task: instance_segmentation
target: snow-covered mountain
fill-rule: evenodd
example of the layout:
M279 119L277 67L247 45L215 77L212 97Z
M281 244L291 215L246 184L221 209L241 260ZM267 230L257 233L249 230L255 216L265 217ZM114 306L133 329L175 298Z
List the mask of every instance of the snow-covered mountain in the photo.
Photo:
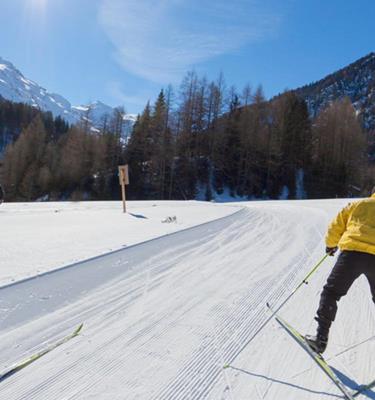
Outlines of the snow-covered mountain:
M99 101L95 101L87 105L76 106L72 106L73 112L79 114L80 118L87 117L92 122L94 126L102 126L104 117L108 117L113 116L114 108L110 106ZM135 123L137 116L136 114L124 114L124 122L131 126Z
M50 111L55 117L59 116L63 118L68 122L72 124L77 123L88 115L90 120L94 126L99 127L104 115L111 115L115 109L99 101L87 105L79 106L74 106L66 99L61 95L49 92L38 84L27 78L10 62L5 60L0 57L0 96L8 100L15 102L25 103L38 108L43 111ZM136 116L128 113L124 118L128 125L134 123Z
M73 106L72 108L73 110L81 115L87 115L90 120L92 120L95 125L99 125L105 115L111 115L113 112L113 108L99 101L97 101L87 105L77 106Z
M311 115L315 116L332 101L345 97L349 97L356 109L363 118L363 123L366 129L375 129L375 53L371 53L342 69L328 76L317 82L305 86L296 90L295 93L305 99L307 102Z

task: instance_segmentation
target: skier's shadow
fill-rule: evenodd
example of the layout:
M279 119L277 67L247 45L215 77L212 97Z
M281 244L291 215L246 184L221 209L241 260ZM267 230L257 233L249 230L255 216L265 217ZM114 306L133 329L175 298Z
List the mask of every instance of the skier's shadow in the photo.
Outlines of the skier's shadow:
M343 383L346 386L354 391L356 391L360 390L366 385L360 385L344 374L340 371L333 367L331 367L332 370ZM375 393L372 389L368 389L361 392L361 397L366 397L370 399L375 399Z
M249 375L253 377L260 378L268 381L271 382L284 385L300 390L314 394L322 396L326 396L339 398L342 399L342 395L338 395L336 394L318 391L289 382L284 381L266 376L264 375L258 374L232 366L228 367L230 368L243 373Z

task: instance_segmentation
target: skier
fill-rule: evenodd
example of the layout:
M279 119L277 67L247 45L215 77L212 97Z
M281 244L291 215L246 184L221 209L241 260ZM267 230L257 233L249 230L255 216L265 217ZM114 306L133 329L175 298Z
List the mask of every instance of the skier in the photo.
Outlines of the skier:
M4 199L4 191L1 185L0 186L0 205L3 203Z
M339 247L341 252L335 265L327 280L321 295L319 307L315 319L318 323L316 336L308 335L304 339L316 353L323 353L327 347L329 330L331 325L335 318L337 310L337 303L342 296L346 295L353 282L363 273L369 282L373 300L375 303L375 186L372 191L371 197L351 203L342 210L330 224L326 237L326 253L332 257Z

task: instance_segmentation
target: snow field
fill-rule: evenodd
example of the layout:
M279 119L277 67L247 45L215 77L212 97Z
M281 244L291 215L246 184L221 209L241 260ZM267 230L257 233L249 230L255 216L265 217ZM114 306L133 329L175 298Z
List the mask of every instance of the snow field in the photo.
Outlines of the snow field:
M141 201L135 202L129 201L127 214L122 214L122 202L71 202L49 203L5 203L0 206L0 221L3 233L0 238L0 286L86 259L130 246L163 235L168 234L225 216L238 210L239 206L224 206L200 202L157 201L153 202ZM169 216L176 216L176 223L161 223Z
M315 399L339 397L339 392L287 335L273 322L239 355L246 342L269 316L264 303L280 304L324 254L323 238L329 219L346 201L326 201L246 203L246 208L219 220L108 255L1 289L0 318L2 329L0 344L0 364L3 368L40 348L43 344L68 332L82 321L86 324L81 335L0 384L0 398L15 399L148 399L222 399ZM332 331L327 357L349 387L368 382L375 377L370 355L374 345L374 309L366 282L360 278L347 297L340 302L339 312ZM313 320L321 288L335 260L330 258L312 278L309 284L301 288L280 313L301 332L312 332L315 327ZM232 368L223 370L222 365L233 362Z

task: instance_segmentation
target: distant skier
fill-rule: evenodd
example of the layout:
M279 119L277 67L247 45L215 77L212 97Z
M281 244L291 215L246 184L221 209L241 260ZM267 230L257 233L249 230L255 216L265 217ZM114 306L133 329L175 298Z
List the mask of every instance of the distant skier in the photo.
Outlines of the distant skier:
M2 204L4 200L4 191L1 185L0 186L0 204Z
M326 237L326 253L333 256L339 247L341 252L323 290L315 319L318 323L317 332L315 336L308 335L304 338L313 350L319 353L323 353L327 347L329 330L331 325L335 318L337 310L337 303L342 296L346 295L353 282L361 275L365 275L369 283L373 301L375 302L375 186L370 198L365 199L351 203L342 210L330 224Z

